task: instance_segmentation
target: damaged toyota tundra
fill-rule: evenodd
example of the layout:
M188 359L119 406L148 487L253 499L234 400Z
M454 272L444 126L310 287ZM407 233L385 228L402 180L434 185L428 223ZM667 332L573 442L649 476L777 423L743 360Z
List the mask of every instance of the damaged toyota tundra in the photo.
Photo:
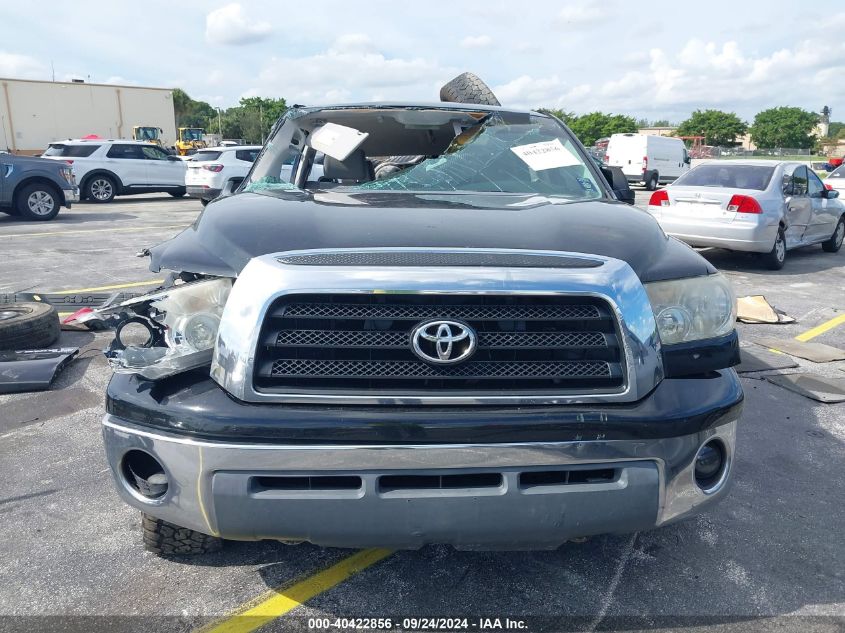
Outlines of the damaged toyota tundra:
M542 113L468 104L375 104L292 108L279 120L246 180L207 206L192 226L148 251L151 270L170 274L164 288L107 309L118 328L107 354L115 371L108 387L103 433L108 460L121 498L141 512L145 548L162 555L207 553L229 540L308 541L322 546L416 548L436 542L462 549L553 549L574 538L655 528L694 515L722 499L729 489L743 393L733 366L739 362L734 294L727 280L691 248L665 235L650 214L620 201L606 176L562 122Z

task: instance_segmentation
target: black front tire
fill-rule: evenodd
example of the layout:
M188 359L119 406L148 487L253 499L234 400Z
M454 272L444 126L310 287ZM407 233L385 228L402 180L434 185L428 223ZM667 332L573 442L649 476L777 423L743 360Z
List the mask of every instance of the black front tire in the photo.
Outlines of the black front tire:
M649 178L646 184L646 189L649 191L654 191L658 188L659 184L659 177L657 173L653 173Z
M199 555L217 552L222 548L222 539L176 525L146 514L142 512L143 543L146 550L155 554L166 557L175 556Z
M210 201L209 199L201 198L200 200L203 207L207 206L208 205Z
M185 196L186 194L186 190L185 188L181 188L174 191L170 191L169 193L172 197L176 198L180 198Z
M845 216L839 218L839 220L832 236L826 241L822 243L822 247L825 252L835 253L839 251L845 238Z
M764 255L764 262L767 268L771 270L779 270L784 267L786 255L786 246L784 229L782 227L778 229L778 231L776 239L771 251Z
M62 199L55 187L41 183L34 183L25 186L19 191L16 197L15 206L18 215L26 220L41 221L49 221L57 216L61 207Z
M19 302L0 306L0 349L32 349L47 348L59 338L60 332L60 326L58 313L52 305L46 303L32 302Z
M86 199L96 203L108 203L112 201L117 193L117 184L111 177L103 175L96 175L88 179L84 187L84 195Z

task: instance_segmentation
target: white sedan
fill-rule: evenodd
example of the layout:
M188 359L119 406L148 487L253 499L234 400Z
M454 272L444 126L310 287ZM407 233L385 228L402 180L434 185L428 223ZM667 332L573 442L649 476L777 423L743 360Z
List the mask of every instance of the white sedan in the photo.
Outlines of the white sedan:
M769 268L778 269L783 268L787 250L820 243L826 252L838 252L845 236L845 205L838 199L839 191L826 189L819 177L803 163L766 161L722 160L703 163L693 168L668 187L653 194L647 209L658 221L666 233L696 247L718 247L737 251L756 252L762 254Z

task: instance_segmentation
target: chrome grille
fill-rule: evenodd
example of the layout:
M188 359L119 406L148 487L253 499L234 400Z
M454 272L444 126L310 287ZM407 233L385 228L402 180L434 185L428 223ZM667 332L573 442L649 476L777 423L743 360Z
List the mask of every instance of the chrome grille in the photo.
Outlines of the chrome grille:
M501 393L547 394L589 390L594 393L615 393L624 390L624 354L619 339L616 319L610 305L602 299L582 296L377 294L300 294L278 298L267 312L255 356L253 386L260 393L366 394L377 395L454 393L458 395ZM458 319L476 331L479 346L472 358L454 365L431 364L420 359L412 352L411 333L420 323L437 319Z

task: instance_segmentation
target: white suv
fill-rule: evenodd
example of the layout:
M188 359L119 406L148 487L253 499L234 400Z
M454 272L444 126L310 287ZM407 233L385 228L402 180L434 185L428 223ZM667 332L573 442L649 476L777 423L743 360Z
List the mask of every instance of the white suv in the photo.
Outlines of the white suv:
M49 159L64 161L71 164L79 186L81 198L100 203L109 202L117 195L159 192L166 192L175 197L185 196L185 163L177 156L169 154L156 145L128 140L94 139L60 141L51 143L42 156Z
M187 163L187 171L185 175L185 184L188 195L199 198L204 205L220 195L227 187L231 190L239 184L246 177L262 146L238 145L234 146L222 146L198 150Z

